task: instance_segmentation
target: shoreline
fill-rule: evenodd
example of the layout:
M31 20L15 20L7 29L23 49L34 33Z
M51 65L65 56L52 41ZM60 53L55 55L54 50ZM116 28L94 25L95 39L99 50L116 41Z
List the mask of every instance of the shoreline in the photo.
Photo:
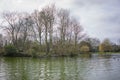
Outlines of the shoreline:
M114 53L110 52L105 52L103 53L97 52L93 53L88 53L80 54L76 54L62 55L44 55L40 56L40 55L33 56L26 54L21 54L12 56L4 55L0 55L0 57L14 57L12 58L17 57L24 57L37 58L45 58L56 57L54 58L63 57L77 57L85 55L94 55L92 54L105 55L116 54L120 54L120 52L112 52Z

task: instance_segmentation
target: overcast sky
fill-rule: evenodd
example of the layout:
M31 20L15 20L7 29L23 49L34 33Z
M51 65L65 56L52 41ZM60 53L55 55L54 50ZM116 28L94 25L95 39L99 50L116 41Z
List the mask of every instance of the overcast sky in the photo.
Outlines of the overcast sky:
M35 8L36 9L40 9L39 10L43 7L49 4L55 3L57 7L62 8L68 9L70 10L72 15L76 17L81 23L82 27L83 25L84 30L88 35L92 37L96 37L100 39L101 40L105 39L103 38L108 38L115 42L119 39L120 39L120 0L0 0L0 13L2 13L4 11L10 11L29 12L33 12ZM0 20L1 22L1 17Z

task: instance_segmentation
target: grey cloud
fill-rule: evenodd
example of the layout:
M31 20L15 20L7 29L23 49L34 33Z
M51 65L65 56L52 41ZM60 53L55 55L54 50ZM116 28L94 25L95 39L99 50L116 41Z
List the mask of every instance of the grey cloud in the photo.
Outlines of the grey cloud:
M77 9L75 10L74 10L74 14L80 17L82 24L82 25L86 27L84 27L86 31L89 35L93 37L97 37L101 39L102 41L105 38L109 38L114 41L115 41L115 40L120 38L119 33L120 35L120 8L118 7L120 7L119 3L120 5L120 0L75 0L74 3L74 9Z
M114 41L115 41L120 38L119 33L120 35L120 0L57 0L59 1L55 0L1 0L0 3L0 13L4 11L5 10L9 10L24 11L31 12L35 9L37 9L42 7L46 5L51 3L55 3L56 5L56 6L64 8L70 9L72 15L76 17L76 18L80 20L82 26L84 27L85 31L86 32L87 32L89 36L94 37L96 37L102 40L105 38L109 38Z

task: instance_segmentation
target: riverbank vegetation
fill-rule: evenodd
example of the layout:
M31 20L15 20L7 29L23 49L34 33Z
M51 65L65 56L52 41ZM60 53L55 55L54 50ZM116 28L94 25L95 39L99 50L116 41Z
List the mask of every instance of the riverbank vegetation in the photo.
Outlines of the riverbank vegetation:
M4 12L2 15L3 21L1 25L1 30L3 34L0 35L0 54L4 56L30 56L34 57L39 56L63 56L76 55L81 53L98 52L119 52L120 50L120 44L111 43L109 39L106 39L102 42L101 43L99 39L87 37L84 31L83 27L77 19L71 15L69 10L64 9L60 8L56 8L55 5L51 5L45 7L40 10L36 10L32 13L28 13L24 12L25 13L19 12Z

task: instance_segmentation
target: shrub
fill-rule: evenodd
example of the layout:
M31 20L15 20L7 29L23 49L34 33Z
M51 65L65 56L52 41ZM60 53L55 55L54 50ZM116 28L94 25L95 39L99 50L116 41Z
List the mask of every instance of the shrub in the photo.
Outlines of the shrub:
M14 45L10 44L4 47L5 51L5 55L10 56L15 56L15 55L17 52L17 50Z
M88 46L86 45L85 45L81 47L80 50L82 52L89 52L90 50Z
M26 53L31 56L34 57L38 56L37 55L37 52L33 49L31 48L27 50Z
M0 56L4 55L4 49L2 48L0 48Z

